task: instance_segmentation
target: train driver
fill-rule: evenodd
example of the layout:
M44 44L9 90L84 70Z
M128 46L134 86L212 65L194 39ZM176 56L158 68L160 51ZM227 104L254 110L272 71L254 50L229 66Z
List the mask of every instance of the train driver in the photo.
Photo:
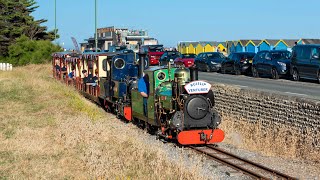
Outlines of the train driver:
M143 73L143 77L139 79L138 84L138 90L143 98L143 111L145 116L147 116L148 111L147 110L147 101L149 93L149 79L148 75L147 75Z

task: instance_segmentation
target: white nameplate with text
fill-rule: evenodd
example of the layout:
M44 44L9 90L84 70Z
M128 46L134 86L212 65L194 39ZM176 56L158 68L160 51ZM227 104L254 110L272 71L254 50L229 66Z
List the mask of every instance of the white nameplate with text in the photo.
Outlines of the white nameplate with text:
M188 93L189 94L201 94L208 93L211 88L211 84L205 81L204 81L198 80L200 81L193 81L185 85L185 89Z

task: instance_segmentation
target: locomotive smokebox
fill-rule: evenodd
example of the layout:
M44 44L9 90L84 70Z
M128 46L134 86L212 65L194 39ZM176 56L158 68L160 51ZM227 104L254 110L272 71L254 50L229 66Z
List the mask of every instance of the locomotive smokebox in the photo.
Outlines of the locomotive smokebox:
M189 68L190 72L190 77L191 81L195 81L198 80L198 68L193 66Z
M143 73L145 65L145 63L146 53L144 52L140 52L138 53L139 57L139 66L138 70L139 69L138 73L138 77L140 78L143 77Z

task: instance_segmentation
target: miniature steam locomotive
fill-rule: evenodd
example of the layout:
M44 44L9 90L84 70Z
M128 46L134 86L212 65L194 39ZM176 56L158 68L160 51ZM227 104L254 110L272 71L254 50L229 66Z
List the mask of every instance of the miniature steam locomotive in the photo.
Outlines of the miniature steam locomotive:
M218 113L214 108L214 95L208 82L198 80L198 74L197 69L191 67L190 69L178 66L171 66L169 62L167 66L149 66L144 53L139 54L122 52L123 53L99 53L77 54L57 53L53 54L53 65L58 65L66 64L68 72L75 69L75 77L71 79L67 76L63 77L61 73L57 73L57 68L53 68L53 73L56 78L63 80L68 84L72 84L85 96L97 102L103 106L108 110L116 114L119 118L123 118L129 121L133 121L147 128L150 133L154 133L163 138L175 140L181 145L202 144L211 144L221 142L224 138L224 132L218 128L221 120ZM138 80L144 76L148 77L148 95L145 113L143 99L138 89ZM83 83L83 70L87 70L90 73L97 72L98 80L95 85Z

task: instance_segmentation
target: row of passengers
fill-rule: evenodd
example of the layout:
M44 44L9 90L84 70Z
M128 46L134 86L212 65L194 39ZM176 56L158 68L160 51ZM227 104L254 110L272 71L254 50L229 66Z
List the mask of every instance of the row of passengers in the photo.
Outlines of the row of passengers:
M91 75L93 74L88 74L87 70L82 70L83 76L84 74L83 83L85 84L95 86L97 85L98 77L98 71L96 68L95 72L95 76Z
M60 68L60 67L57 62L55 66L57 76L61 74L59 73L63 73L63 78L65 78L67 73L67 69L64 62L63 64L62 62L62 68ZM68 75L68 78L73 79L75 79L75 70L73 67L72 70Z
M62 67L60 67L58 62L57 61L55 67L56 71L56 75L59 76L62 72L64 79L67 73L67 69L64 62L63 64L62 62Z

